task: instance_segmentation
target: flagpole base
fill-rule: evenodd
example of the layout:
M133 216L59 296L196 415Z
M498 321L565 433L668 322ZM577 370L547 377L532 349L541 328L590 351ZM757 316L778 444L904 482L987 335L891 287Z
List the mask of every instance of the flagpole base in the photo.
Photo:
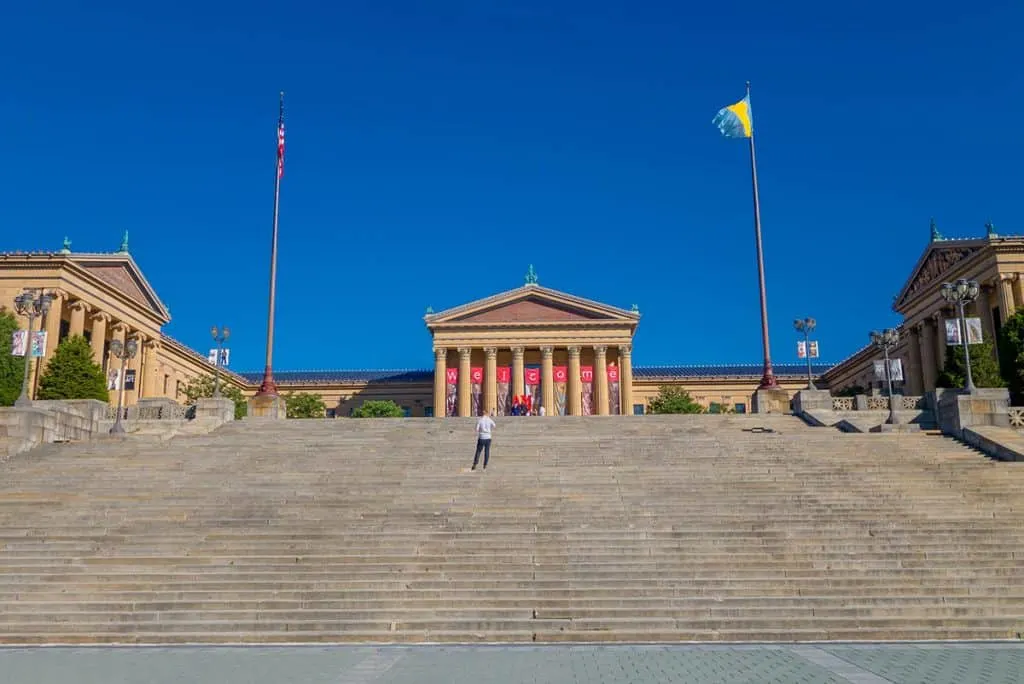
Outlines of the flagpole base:
M247 419L267 419L278 420L287 418L287 408L285 399L279 395L262 394L258 394L249 399L247 409Z

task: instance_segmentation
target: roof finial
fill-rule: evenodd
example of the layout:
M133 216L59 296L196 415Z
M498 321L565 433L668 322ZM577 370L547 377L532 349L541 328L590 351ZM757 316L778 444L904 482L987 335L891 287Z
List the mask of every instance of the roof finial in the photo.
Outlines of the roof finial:
M533 265L534 264L530 264L527 272L525 276L525 283L529 285L533 284L534 285L538 283L538 277Z
M991 220L988 220L985 225L986 233L987 237L999 237L995 230L995 227Z
M938 230L936 222L933 216L930 221L931 235L931 242L939 241L944 239Z
M61 253L63 254L67 254L71 253L71 246L72 244L69 238L65 236L63 241Z
M126 254L129 252L128 235L128 230L125 230L122 239L118 253Z
M426 314L429 315L434 313L434 308L433 310L432 306L427 306L426 309Z

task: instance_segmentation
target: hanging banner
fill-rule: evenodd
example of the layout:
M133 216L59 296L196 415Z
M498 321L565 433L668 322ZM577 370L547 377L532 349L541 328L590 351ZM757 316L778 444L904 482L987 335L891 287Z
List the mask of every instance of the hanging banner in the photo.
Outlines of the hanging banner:
M609 408L609 415L618 415L621 413L620 408L620 381L619 368L612 363L607 366L607 373L609 392Z
M977 317L966 318L966 326L967 330L968 344L981 344L983 340L981 319ZM961 331L959 319L945 319L946 339L946 345L962 345L962 340Z
M540 390L540 368L537 366L529 366L524 369L524 380L526 396L526 405L528 414L531 415L538 409L541 403Z
M817 341L810 341L808 347L808 352L811 358L819 358L819 347Z
M804 340L798 340L797 343L797 357L800 359L805 359L807 354L806 343Z
M889 360L891 379L894 382L904 382L903 369L901 359L897 358ZM873 363L875 379L881 382L886 382L885 364L885 360L875 360Z
M580 373L582 414L586 416L594 415L593 398L593 387L594 375L592 366L581 366Z
M567 415L567 390L568 370L568 366L554 366L553 371L553 376L555 407L555 415Z
M511 415L511 367L497 367L496 371L497 391L497 411L499 415Z
M446 368L446 411L445 415L448 417L454 417L458 415L458 399L457 395L458 387L458 368Z
M482 391L483 377L483 367L472 367L470 370L471 392L471 415L475 416L479 416L483 415Z
M46 331L34 331L31 336L31 356L37 358L42 358L45 354L47 335ZM11 356L24 357L26 349L27 332L23 330L17 330L12 333L11 347L12 349Z

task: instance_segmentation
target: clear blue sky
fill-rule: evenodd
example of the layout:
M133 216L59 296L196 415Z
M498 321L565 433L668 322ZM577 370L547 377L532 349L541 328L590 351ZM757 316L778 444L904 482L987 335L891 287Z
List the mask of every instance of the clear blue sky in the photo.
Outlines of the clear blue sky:
M927 242L930 215L947 236L980 235L989 218L1005 233L1023 233L1024 78L1019 38L1024 6L1019 0L986 2L726 3L439 0L424 1L99 3L14 3L5 10L3 109L7 134L3 166L3 249L57 249L66 234L77 251L114 251L124 229L130 230L132 255L173 313L167 332L200 351L207 349L210 324L228 324L234 331L232 366L240 371L262 369L278 90L286 90L288 145L282 196L276 367L280 369L430 367L433 358L421 315L521 285L528 264L535 264L541 284L644 313L634 350L637 365L761 361L747 144L721 138L710 122L718 109L742 97L744 80L753 82L774 361L795 362L793 317L816 316L824 360L838 361L864 344L869 329L896 323L890 304Z

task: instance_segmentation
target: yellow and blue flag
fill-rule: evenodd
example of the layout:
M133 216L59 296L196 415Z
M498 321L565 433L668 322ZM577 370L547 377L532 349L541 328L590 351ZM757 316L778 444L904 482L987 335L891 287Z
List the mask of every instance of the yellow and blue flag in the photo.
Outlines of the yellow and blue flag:
M724 137L731 138L751 138L753 130L749 94L740 101L732 105L722 108L714 118L713 122L719 129Z

